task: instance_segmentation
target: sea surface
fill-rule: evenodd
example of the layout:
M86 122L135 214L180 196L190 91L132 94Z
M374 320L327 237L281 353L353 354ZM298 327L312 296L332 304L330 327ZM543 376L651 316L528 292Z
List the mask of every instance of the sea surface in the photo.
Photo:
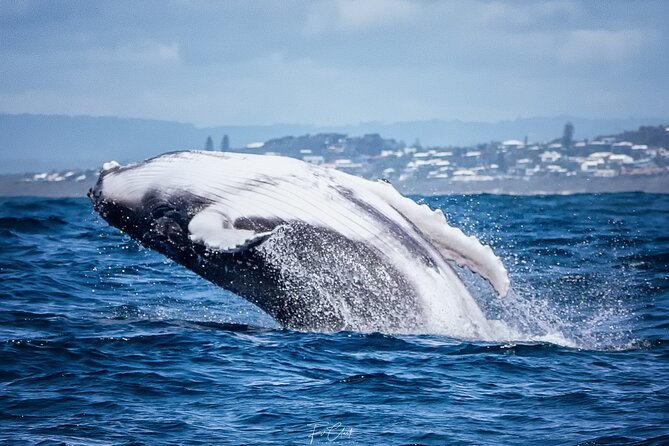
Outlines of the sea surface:
M87 199L0 198L0 443L9 445L322 444L360 445L443 444L650 444L669 444L669 195L627 194L552 196L446 196L415 199L443 210L452 224L492 245L510 271L513 290L507 298L492 297L472 281L472 289L487 317L516 328L521 337L490 342L426 334L356 333L309 333L285 330L250 304L151 251L142 248L95 215Z

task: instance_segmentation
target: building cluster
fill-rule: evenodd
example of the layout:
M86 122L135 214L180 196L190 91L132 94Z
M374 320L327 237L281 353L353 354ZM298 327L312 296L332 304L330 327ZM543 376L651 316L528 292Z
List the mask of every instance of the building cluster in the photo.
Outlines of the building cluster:
M56 183L61 182L74 182L79 183L87 180L87 178L94 178L97 173L91 170L74 169L74 170L59 172L45 172L27 175L21 180L28 182L52 182Z
M236 151L295 157L309 163L331 167L356 175L374 179L386 179L394 183L417 185L438 181L457 182L486 182L510 179L547 180L570 177L576 179L592 178L649 177L655 175L669 175L669 127L649 127L615 136L597 138L593 140L572 141L573 127L567 124L563 138L544 143L513 140L494 142L467 147L440 146L436 147L422 147L418 141L410 145L373 134L355 137L334 133L285 137L251 144L239 149L228 148L229 140L225 136L221 147ZM83 183L97 175L93 170L74 169L64 172L26 174L20 181L58 183ZM646 140L652 142L648 144L640 143Z
M468 147L422 147L418 145L407 145L391 140L385 140L376 135L368 135L357 139L375 143L364 150L356 150L356 138L350 138L343 135L314 135L321 144L310 144L304 140L296 144L297 139L288 141L282 138L282 150L265 150L269 148L277 149L274 140L247 148L259 153L290 155L314 164L324 165L369 178L383 178L395 182L418 182L434 180L444 180L469 182L505 179L518 179L568 177L602 177L611 178L630 175L653 175L669 173L669 147L638 144L615 137L602 137L591 141L585 140L566 143L560 140L544 143L530 143L518 140L495 142Z

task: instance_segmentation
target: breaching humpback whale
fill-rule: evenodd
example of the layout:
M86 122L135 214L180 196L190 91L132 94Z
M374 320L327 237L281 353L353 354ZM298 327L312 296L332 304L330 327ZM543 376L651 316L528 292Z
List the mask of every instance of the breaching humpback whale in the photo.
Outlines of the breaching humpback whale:
M343 172L280 156L214 152L186 151L169 153L135 164L121 166L115 162L105 163L95 186L88 193L96 211L109 223L130 235L133 239L257 305L285 327L302 330L341 330L399 332L445 332L438 325L448 321L447 335L486 338L486 318L449 262L466 267L484 277L500 295L506 295L510 283L505 269L490 247L448 225L443 213L404 197L386 182L366 180Z

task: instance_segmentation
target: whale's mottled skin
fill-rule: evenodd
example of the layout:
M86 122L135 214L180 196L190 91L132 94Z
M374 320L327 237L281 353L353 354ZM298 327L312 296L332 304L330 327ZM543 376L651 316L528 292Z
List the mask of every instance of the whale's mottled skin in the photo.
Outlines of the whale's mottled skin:
M449 318L454 336L485 337L486 319L449 262L453 261L483 276L503 296L510 286L505 268L490 248L449 225L441 211L434 211L399 194L390 184L366 180L332 169L311 165L295 159L274 156L212 152L189 151L169 153L125 167L114 162L106 163L89 195L97 212L107 221L142 244L156 250L211 281L253 302L286 327L303 330L340 330L418 332Z

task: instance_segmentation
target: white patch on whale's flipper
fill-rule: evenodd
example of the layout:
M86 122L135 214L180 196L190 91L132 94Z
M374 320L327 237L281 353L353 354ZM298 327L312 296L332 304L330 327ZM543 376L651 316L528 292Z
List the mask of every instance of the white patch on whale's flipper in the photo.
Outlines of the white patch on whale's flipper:
M208 208L194 215L188 226L189 238L194 242L204 244L207 248L221 252L229 252L242 249L257 244L266 238L272 232L256 232L252 230L234 228L229 221L224 215L212 208Z

